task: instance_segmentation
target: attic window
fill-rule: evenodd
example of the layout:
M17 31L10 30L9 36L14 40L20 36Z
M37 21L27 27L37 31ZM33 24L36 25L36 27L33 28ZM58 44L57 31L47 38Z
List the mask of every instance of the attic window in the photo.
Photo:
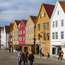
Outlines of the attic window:
M42 13L42 17L44 17L46 14L47 13Z
M46 13L42 12L44 13L41 13L40 18L46 16Z

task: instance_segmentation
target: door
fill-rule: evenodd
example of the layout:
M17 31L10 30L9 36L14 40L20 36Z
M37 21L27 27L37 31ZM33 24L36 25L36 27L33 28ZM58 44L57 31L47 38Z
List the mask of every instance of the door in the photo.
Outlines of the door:
M36 48L36 54L39 54L39 45L37 43Z

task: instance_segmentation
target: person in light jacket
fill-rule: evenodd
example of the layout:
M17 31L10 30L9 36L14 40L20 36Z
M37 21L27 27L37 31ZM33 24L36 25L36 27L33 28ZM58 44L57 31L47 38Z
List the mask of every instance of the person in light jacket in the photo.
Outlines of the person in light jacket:
M17 52L17 64L20 65L21 65L22 59L22 52L20 48Z

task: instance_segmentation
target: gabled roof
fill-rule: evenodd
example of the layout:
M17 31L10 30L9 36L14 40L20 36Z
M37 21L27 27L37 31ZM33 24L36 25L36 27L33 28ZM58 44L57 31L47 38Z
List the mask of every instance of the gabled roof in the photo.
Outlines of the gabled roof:
M19 20L15 20L15 21L17 25L22 21Z
M59 2L61 6L65 13L65 2L63 1L59 1Z
M23 19L19 21L21 22L18 24L23 23L26 25L27 21L28 20Z
M24 20L20 20L26 24L27 22L27 20L26 20L22 19Z
M33 21L33 23L35 23L36 25L37 21L37 16L30 16Z
M41 4L44 6L49 17L51 17L52 14L54 9L55 5L49 4Z
M16 24L19 25L19 23L24 22L26 25L27 20L21 19L23 20L15 20Z

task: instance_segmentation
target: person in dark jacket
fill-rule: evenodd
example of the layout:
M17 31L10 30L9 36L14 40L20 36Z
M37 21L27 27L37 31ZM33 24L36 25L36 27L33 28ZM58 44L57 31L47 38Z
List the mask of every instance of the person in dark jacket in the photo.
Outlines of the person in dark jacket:
M28 57L26 52L23 52L22 55L22 60L24 65L27 64L28 64Z
M30 65L33 65L34 60L34 56L32 52L29 54L29 59Z

